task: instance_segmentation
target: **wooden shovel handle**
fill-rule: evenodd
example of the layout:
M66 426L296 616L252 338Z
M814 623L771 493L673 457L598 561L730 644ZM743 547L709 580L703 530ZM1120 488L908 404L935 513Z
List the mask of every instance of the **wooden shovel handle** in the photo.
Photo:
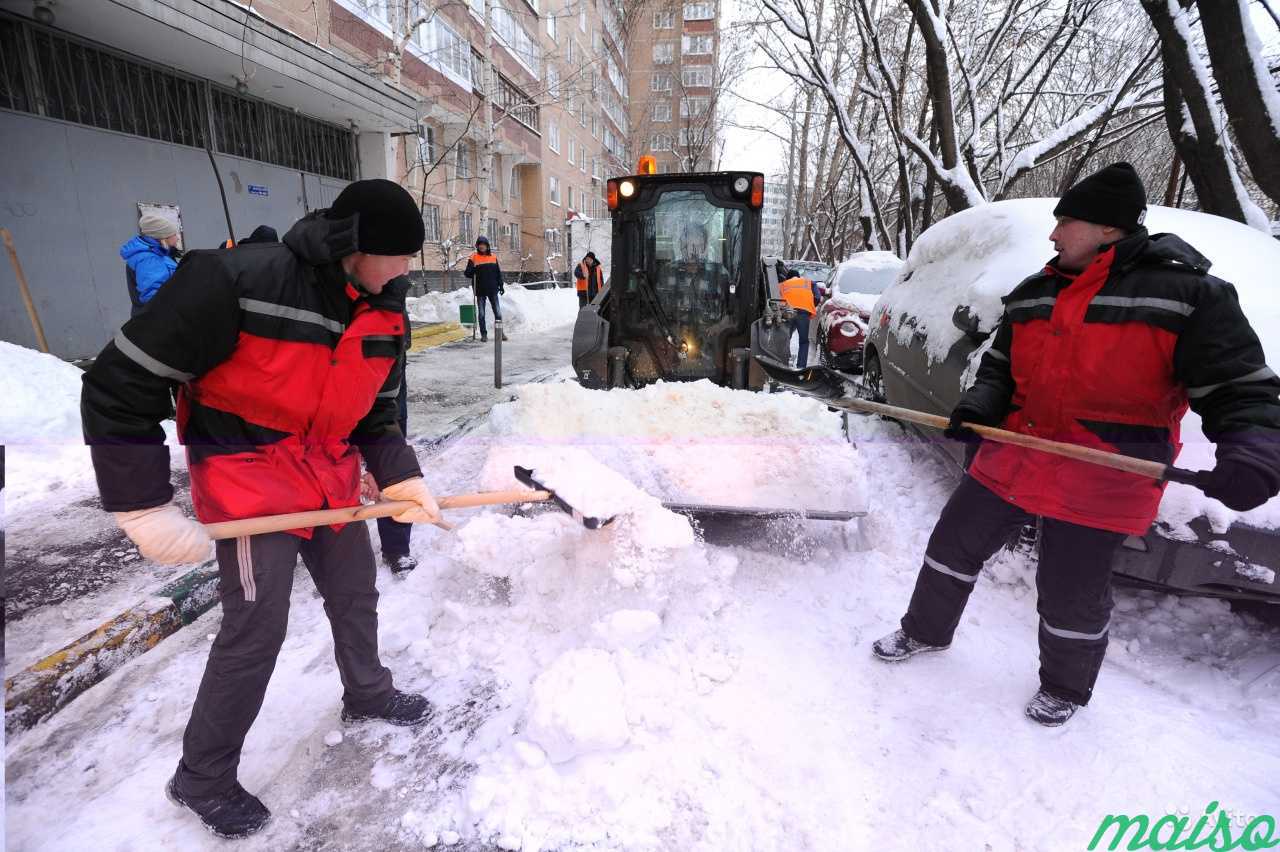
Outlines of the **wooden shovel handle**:
M417 504L411 501L389 501L340 508L317 510L205 524L205 529L213 540L227 539L316 526L363 521L375 518L393 516L415 508ZM517 489L508 491L486 492L441 497L437 502L441 509L449 509L531 502L544 502L550 498L550 492ZM452 528L443 522L445 528Z
M1159 463L1073 444L1059 442L979 424L962 424L986 439L1025 447L1160 480L1166 479L1171 468ZM862 410L945 430L950 425L949 418L861 399L848 399L849 404Z

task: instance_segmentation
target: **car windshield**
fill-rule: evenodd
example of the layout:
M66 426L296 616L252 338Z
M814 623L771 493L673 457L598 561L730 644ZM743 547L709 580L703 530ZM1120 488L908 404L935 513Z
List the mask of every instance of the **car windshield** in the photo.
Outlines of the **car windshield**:
M848 268L841 270L837 283L837 290L843 294L861 293L866 294L881 294L895 279L898 272L897 268L870 269L858 268Z

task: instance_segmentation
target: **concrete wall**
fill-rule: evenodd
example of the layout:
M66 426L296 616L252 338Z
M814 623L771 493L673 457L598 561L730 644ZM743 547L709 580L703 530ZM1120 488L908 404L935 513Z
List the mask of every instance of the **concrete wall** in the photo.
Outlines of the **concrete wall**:
M217 182L205 151L20 113L0 111L0 138L5 139L5 156L0 159L0 225L10 230L53 354L66 358L94 357L130 313L120 246L136 232L138 201L180 205L186 248L213 248L227 239L227 229ZM225 155L215 155L222 176L237 240L260 224L269 224L283 236L288 227L308 210L328 206L346 182ZM0 340L36 348L36 340L25 311L13 269L7 261L0 265ZM265 187L266 195L250 193L250 186Z

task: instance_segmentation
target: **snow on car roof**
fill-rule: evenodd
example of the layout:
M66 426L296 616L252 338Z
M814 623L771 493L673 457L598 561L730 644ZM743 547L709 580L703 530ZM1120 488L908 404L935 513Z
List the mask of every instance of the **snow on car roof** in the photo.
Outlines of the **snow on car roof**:
M991 203L950 216L924 232L913 246L901 278L877 302L875 314L886 307L892 315L907 313L917 318L914 328L890 323L899 342L909 346L914 329L926 333L929 359L940 361L963 334L951 322L956 305L970 304L985 331L995 328L1002 312L1000 298L1053 257L1054 251L1047 237L1054 224L1053 209L1057 199L1019 199ZM1193 211L1155 206L1148 209L1146 225L1150 233L1174 232L1212 261L1210 273L1236 286L1242 308L1262 343L1269 365L1280 366L1280 287L1276 287L1276 270L1280 269L1280 241L1235 221ZM1241 516L1191 487L1171 483L1161 506L1160 517L1178 535L1193 536L1187 524L1196 517L1206 515L1215 531L1223 531L1238 517L1255 526L1280 530L1280 498ZM1183 468L1206 469L1214 467L1214 447L1203 435L1199 417L1190 411L1181 424L1184 448L1176 463Z

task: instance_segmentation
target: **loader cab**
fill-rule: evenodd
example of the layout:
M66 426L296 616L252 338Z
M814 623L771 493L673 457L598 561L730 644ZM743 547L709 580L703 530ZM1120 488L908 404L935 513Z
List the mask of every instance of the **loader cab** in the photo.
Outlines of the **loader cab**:
M721 385L746 386L751 322L757 318L767 298L760 274L760 239L763 175L746 171L697 174L638 174L607 181L612 230L612 276L593 302L580 310L574 334L572 360L579 381L586 387L636 387L656 381L709 379Z

